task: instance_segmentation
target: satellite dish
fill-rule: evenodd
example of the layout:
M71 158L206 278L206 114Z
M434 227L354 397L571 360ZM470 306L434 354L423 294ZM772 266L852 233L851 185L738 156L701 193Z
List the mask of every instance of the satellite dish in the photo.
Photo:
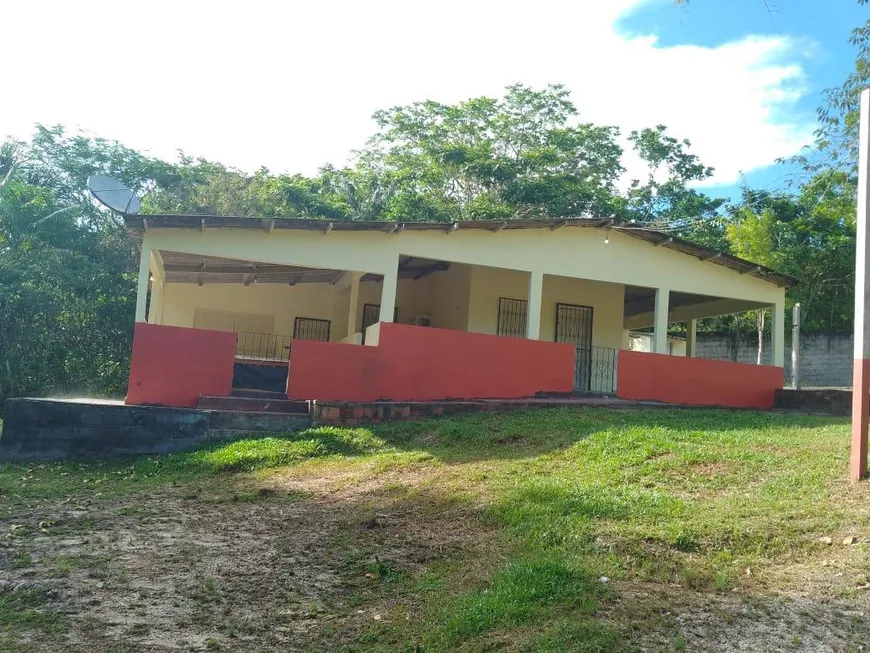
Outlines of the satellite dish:
M87 186L89 190L98 201L109 208L122 214L135 215L141 210L140 201L133 191L121 182L108 176L102 175L93 175L87 179Z

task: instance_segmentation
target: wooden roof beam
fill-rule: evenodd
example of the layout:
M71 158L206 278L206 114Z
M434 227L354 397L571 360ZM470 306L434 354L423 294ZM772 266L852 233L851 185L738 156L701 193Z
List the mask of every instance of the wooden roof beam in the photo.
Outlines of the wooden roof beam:
M411 279L414 281L424 278L436 272L445 270L449 269L449 264L445 262L439 262L434 265L427 268L423 269L416 275Z

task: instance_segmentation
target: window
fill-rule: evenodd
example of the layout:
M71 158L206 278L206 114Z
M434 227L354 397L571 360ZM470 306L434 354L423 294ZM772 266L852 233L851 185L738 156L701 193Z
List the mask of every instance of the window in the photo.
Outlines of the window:
M331 321L319 319L295 317L293 339L320 341L330 341Z
M525 338L527 333L527 310L528 304L526 300L522 300L506 298L500 298L499 303L498 314L497 335L501 336L512 337Z

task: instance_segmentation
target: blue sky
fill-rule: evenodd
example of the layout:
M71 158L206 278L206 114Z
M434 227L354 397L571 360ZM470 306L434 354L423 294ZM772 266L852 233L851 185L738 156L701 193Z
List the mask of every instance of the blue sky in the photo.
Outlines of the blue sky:
M790 157L811 141L821 90L842 80L855 58L847 37L870 13L854 0L775 0L772 14L761 0L692 0L688 8L677 8L672 0L445 0L429 3L394 0L215 3L202 0L149 0L149 11L114 0L30 0L3 7L4 21L14 25L40 25L40 43L34 46L32 29L7 30L3 36L6 51L22 53L27 65L5 67L3 89L15 89L15 102L0 102L0 134L28 138L36 122L67 125L172 160L179 149L251 172L264 165L275 172L314 174L324 164L343 165L376 129L370 115L378 109L430 99L450 103L484 95L498 97L506 86L518 82L538 88L560 82L571 90L582 120L618 126L622 132L665 123L674 137L691 139L694 153L717 171L704 190L733 195L744 172L752 185L779 189L788 170L771 164L779 157ZM638 160L626 155L624 185L646 174Z
M799 57L804 73L804 91L789 110L789 118L814 122L816 109L822 102L822 90L839 85L853 68L855 51L848 41L851 30L860 25L870 16L867 6L861 6L854 0L770 0L766 6L763 0L693 0L688 6L676 9L670 4L652 3L641 6L619 20L616 27L627 34L654 33L658 38L658 46L663 48L688 44L712 47L743 38L750 34L766 34L786 37L804 42L803 56ZM774 189L782 186L791 178L792 168L786 165L770 165L744 174L750 186ZM712 186L707 190L712 194L733 196L739 192L739 183Z

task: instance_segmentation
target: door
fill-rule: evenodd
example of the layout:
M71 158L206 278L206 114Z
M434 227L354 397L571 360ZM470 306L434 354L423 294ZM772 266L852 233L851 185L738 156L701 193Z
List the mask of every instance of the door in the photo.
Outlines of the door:
M591 386L593 308L585 306L557 303L556 308L555 342L574 344L576 349L575 362L575 390L584 391L589 391Z

